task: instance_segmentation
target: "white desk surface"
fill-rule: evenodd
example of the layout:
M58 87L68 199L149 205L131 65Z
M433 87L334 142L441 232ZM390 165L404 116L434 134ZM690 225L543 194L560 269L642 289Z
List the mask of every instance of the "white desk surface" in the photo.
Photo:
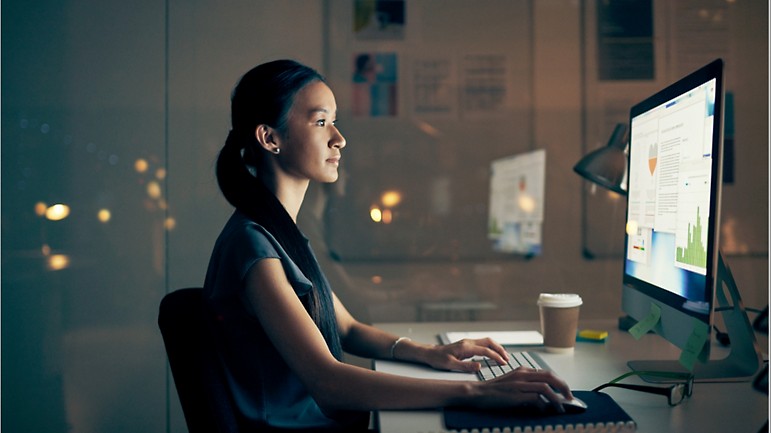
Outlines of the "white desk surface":
M694 385L693 395L678 406L670 407L663 396L616 388L602 390L613 397L637 423L639 433L686 432L706 432L755 433L763 426L769 415L768 395L753 389L751 382L731 383L698 383ZM647 335L637 342L630 334L618 330L616 320L603 321L584 321L579 324L580 329L598 329L608 331L609 336L605 343L578 342L574 354L554 354L545 352L542 348L528 348L522 350L537 351L547 364L575 390L589 390L628 371L627 361L633 359L677 359L680 351L657 335ZM409 337L416 341L437 343L437 333L445 331L526 330L539 328L538 322L466 322L422 323L384 323L375 326L398 335ZM382 411L377 414L381 433L445 432L439 410L419 411ZM473 374L440 372L419 365L380 360L375 362L375 370L401 375L456 380L476 380ZM768 345L767 337L758 340L764 353ZM713 358L722 358L721 348L713 348ZM644 383L630 376L625 383Z

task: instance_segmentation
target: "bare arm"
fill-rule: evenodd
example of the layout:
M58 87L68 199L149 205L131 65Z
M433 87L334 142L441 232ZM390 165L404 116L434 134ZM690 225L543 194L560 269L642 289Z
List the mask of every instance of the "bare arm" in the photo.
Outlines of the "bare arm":
M426 364L438 369L461 371L477 371L480 367L479 362L473 362L466 360L473 356L485 356L493 359L500 363L505 363L508 359L507 351L499 344L491 339L464 340L455 344L442 346L430 344L423 344L408 340L402 340L394 347L395 343L399 337L372 326L360 322L351 316L339 299L335 296L335 309L339 326L343 347L347 352L360 356L371 358L386 359L393 357L400 360Z
M392 375L341 363L332 356L321 334L293 290L278 259L265 259L256 263L247 275L246 300L272 342L289 366L306 386L314 399L325 410L344 409L365 410L439 407L454 404L508 405L538 401L538 394L543 394L552 401L557 398L549 384L570 394L566 384L549 373L523 370L489 383L416 379ZM348 322L349 318L340 327L347 344L359 345L362 351L386 357L394 338L392 335L365 325ZM427 348L420 345L406 345L397 347L404 356L416 356ZM309 362L315 368L306 368Z

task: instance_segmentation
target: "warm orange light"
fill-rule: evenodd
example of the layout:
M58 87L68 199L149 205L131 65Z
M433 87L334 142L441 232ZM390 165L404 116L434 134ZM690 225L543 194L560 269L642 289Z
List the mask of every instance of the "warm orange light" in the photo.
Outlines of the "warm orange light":
M176 222L174 218L170 217L169 217L165 219L164 225L165 229L169 231L173 230L176 226Z
M46 212L47 208L47 205L43 202L39 202L35 204L34 211L36 215L40 216L44 216Z
M382 283L383 279L382 276L378 275L373 275L371 278L371 282L374 284L378 285Z
M391 223L393 218L392 211L389 209L384 209L382 212L382 222L385 224L389 224Z
M46 209L45 214L46 218L52 221L57 221L65 219L69 215L70 211L69 206L62 204L56 204L51 206Z
M137 159L135 162L134 166L135 170L139 173L143 173L147 171L149 166L148 162L146 160L142 159Z
M147 193L150 198L157 199L162 196L161 195L161 189L160 185L156 182L154 181L150 181L147 185Z
M388 208L393 207L397 205L401 202L402 198L401 193L397 191L391 190L392 191L387 191L383 193L381 197L381 201L384 206Z
M536 207L536 203L534 198L526 194L519 195L518 204L521 210L526 213L532 213Z
M100 222L105 223L109 222L111 218L111 212L107 209L100 209L97 214L97 217Z
M47 268L52 271L56 271L61 270L67 268L70 264L70 260L68 256L63 254L55 254L48 257L47 264Z
M416 123L418 128L423 132L428 135L432 137L440 137L441 135L440 131L436 128L428 123L420 121Z
M164 168L158 168L155 175L157 179L161 180L165 179L166 175L166 169Z

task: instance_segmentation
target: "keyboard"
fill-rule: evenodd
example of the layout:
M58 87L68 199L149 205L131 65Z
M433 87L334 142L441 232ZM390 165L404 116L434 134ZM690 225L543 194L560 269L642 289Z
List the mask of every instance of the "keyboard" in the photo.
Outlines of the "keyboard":
M483 381L492 379L503 375L513 370L522 366L539 370L549 370L548 366L536 353L524 351L518 352L509 352L509 362L500 366L497 361L484 357L476 357L471 359L481 363L481 368L477 373L479 379Z

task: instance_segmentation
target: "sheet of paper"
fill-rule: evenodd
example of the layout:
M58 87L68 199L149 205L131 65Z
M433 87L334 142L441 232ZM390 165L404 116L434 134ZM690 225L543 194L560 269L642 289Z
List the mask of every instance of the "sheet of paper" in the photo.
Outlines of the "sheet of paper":
M488 231L488 238L493 240L493 250L506 253L541 254L541 237L544 209L546 153L544 148L538 150L493 160L491 166Z

